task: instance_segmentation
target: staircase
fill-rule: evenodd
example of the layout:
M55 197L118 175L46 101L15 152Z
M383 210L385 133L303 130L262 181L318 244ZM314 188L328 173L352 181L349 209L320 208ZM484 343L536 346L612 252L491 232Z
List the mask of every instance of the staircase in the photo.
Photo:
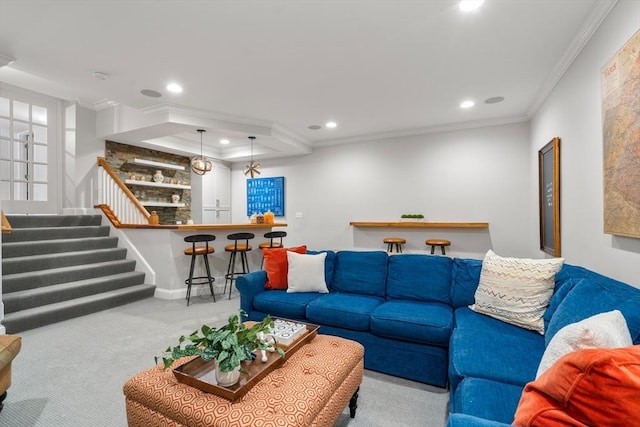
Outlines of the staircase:
M101 215L6 215L13 231L2 235L2 296L5 314L3 322L8 333L15 333L110 308L152 296L156 286L144 284L145 273L135 271L135 261L126 259L126 249L117 247L118 237L109 237L110 227L101 225Z

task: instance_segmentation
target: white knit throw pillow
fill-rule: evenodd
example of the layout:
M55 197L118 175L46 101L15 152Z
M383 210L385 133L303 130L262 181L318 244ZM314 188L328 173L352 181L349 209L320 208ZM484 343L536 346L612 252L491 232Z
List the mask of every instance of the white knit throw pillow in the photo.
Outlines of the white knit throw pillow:
M555 275L560 269L564 262L564 258L540 259L512 258L500 257L490 249L484 257L479 284L475 294L475 303L469 307L475 311L523 328L533 330L543 334L544 330L543 316L553 292L555 284Z
M538 368L536 379L541 375L559 359L565 355L578 350L592 348L612 348L627 347L633 345L630 333L625 318L619 310L615 310L608 312L600 313L578 322L567 325L560 329L553 337L546 348Z

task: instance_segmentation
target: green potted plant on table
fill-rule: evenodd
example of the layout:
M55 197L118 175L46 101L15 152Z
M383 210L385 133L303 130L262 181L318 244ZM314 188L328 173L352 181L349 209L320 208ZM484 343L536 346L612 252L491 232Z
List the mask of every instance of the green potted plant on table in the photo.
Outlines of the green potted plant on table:
M402 214L401 216L401 220L406 221L421 221L424 219L424 215L420 214Z
M239 314L232 314L228 319L228 323L220 328L210 327L205 325L188 336L180 336L178 346L168 347L162 357L164 369L169 368L175 360L187 356L199 355L205 361L216 360L216 380L220 386L231 386L237 382L241 372L245 372L241 365L242 361L254 359L253 352L257 350L277 350L280 355L284 357L284 351L263 338L265 333L269 333L274 324L272 318L268 316L260 322L248 327L240 320L248 315L242 309ZM158 363L158 356L155 363Z

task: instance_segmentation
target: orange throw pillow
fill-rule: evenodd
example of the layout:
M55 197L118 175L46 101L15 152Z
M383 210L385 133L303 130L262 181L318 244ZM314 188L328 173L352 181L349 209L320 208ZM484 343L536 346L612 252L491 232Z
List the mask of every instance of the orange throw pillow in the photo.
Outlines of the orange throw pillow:
M517 426L594 426L637 425L640 420L640 345L611 349L586 349L567 354L559 360L535 381L528 383L524 390L517 408L513 424Z
M288 272L287 250L300 254L306 254L306 245L298 247L263 249L264 264L264 268L267 274L267 281L265 285L265 289L288 289L288 284L287 280Z

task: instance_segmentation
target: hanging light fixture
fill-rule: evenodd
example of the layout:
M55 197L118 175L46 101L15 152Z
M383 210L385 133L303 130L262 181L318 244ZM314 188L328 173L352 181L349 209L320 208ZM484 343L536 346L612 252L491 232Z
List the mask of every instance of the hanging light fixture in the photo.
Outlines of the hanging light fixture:
M203 175L212 170L213 167L211 161L204 157L202 153L203 153L203 143L202 134L207 131L203 129L198 129L197 132L200 133L201 151L200 156L194 157L191 161L191 168L193 172L199 175Z
M247 137L251 140L251 158L249 163L244 166L244 175L253 178L261 173L260 168L260 164L253 161L253 143L256 138L255 136L251 136Z

